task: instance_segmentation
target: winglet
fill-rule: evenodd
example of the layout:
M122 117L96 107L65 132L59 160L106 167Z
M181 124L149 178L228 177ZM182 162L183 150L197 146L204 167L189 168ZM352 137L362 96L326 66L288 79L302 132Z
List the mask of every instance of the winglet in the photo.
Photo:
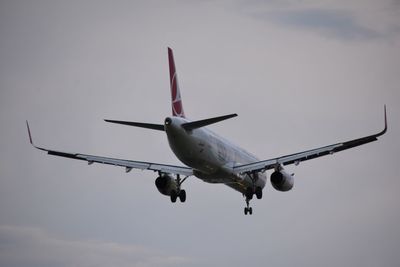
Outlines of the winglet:
M379 135L379 136L385 134L387 131L387 118L386 105L384 105L384 121L385 125L384 129Z
M36 146L33 141L29 125L28 121L26 120L27 129L29 137L30 144L35 148L41 150L48 152L49 152L49 150L41 147Z
M378 137L386 133L387 131L387 118L386 105L384 105L384 129L382 131L375 135L375 137Z
M32 138L30 129L28 121L26 119L27 131L28 129L29 140L31 145L34 146Z

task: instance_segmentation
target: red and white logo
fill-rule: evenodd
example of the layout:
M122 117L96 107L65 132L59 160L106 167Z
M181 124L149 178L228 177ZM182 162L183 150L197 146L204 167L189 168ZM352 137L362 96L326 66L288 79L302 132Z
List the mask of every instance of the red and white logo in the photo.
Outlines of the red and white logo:
M185 117L183 109L182 101L179 88L174 59L172 49L168 47L169 70L170 72L170 82L172 105L172 115L175 116L181 117Z
M179 88L176 72L174 74L171 81L171 88L172 106L172 110L173 116L185 117L182 104L182 101Z

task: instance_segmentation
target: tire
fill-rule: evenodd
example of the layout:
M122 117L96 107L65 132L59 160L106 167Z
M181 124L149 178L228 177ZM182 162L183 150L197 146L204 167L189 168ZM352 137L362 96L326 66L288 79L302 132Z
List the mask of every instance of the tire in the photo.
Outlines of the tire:
M252 208L253 207L250 207L249 210L249 214L252 215L252 211L253 213Z
M184 203L186 200L186 194L185 190L181 190L179 194L179 198L182 203Z
M255 192L257 199L262 199L263 194L262 189L261 187L257 187L255 191Z
M246 194L245 194L247 199L250 200L254 197L253 196L254 193L252 188L248 187L246 190Z
M246 216L248 212L248 208L246 206L244 209L244 213Z
M172 190L170 196L171 202L174 203L176 202L178 196L177 195L176 191L174 190Z

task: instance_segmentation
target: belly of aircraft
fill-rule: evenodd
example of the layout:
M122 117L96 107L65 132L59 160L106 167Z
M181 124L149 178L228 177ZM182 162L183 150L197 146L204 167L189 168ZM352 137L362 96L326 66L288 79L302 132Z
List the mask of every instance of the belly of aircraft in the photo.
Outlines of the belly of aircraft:
M224 184L235 190L245 194L247 188L253 186L253 181L246 175L242 175L234 174L233 172L219 171L215 173L211 174L206 174L199 171L194 170L194 175L198 178L205 182L210 183L216 184L216 183L220 184ZM266 178L265 174L260 174L256 182L254 186L264 188L266 182Z

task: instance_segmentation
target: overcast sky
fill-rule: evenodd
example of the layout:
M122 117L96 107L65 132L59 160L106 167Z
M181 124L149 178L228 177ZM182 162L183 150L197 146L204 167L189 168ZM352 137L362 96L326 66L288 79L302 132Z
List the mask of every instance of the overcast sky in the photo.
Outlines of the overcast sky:
M0 266L215 266L400 266L400 166L399 162L400 142L400 0L331 1L297 0L275 1L250 0L218 1L8 1L0 0ZM133 170L127 175L122 168L95 164L88 166L83 162L49 156L29 146L25 120L29 120L34 140L38 145L58 150L181 165L171 152L164 133L104 123L103 118L161 123L170 113L167 46L173 47L186 116L194 120L237 112L240 116L209 128L263 159L279 156L372 134L383 129L383 105L387 104L389 131L378 142L288 168L295 176L295 188L287 193L276 192L268 182L262 200L252 201L254 215L243 216L244 198L226 186L206 184L192 176L183 186L187 193L187 202L172 204L167 197L159 194L154 184L156 173Z

